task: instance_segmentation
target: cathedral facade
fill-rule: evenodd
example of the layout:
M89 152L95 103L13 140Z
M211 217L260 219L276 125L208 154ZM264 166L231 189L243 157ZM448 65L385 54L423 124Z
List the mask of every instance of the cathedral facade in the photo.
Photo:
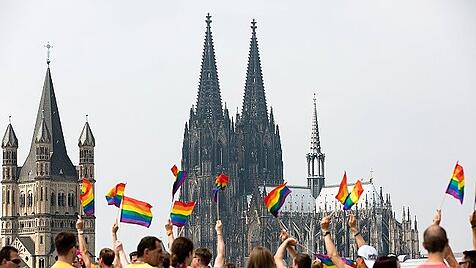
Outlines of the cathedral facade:
M18 249L25 267L40 268L50 267L55 261L55 250L54 239L57 234L63 231L76 232L75 223L82 207L79 199L80 191L80 179L87 178L94 184L94 154L95 140L88 122L85 123L78 142L80 157L78 166L73 165L67 153L56 99L48 59L48 65L29 152L23 165L19 166L17 162L18 157L17 152L19 143L11 123L8 125L2 141L3 158L2 167L2 204L1 229L1 246L10 245ZM92 253L95 248L95 217L85 217L85 237Z
M189 120L185 124L182 152L182 169L188 171L189 176L181 190L180 199L188 201L195 200L197 204L185 228L185 235L191 238L198 247L207 247L216 252L216 237L214 227L217 218L222 219L226 244L226 260L235 263L240 267L244 267L250 252L255 245L262 245L274 252L279 245L278 234L283 225L304 247L299 250L309 253L325 251L319 224L323 214L334 211L332 231L338 250L344 256L356 257L355 243L346 223L349 215L342 211L335 198L339 185L326 185L325 176L325 158L320 145L316 102L315 98L312 121L310 150L306 156L308 173L306 186L288 186L292 191L280 212L281 224L267 211L263 203L264 196L276 186L283 182L283 162L279 128L275 121L272 108L268 111L264 87L257 37L256 22L252 22L248 64L241 112L233 116L222 103L211 28L211 18L208 14L206 21L206 28L197 100L196 106L191 106ZM419 245L416 218L412 221L409 210L404 211L401 222L397 220L388 194L384 195L381 188L377 190L372 177L363 182L365 193L354 210L358 218L360 230L366 240L382 254L406 255L411 258L419 257ZM213 190L215 177L222 172L230 177L229 186L220 195L218 204L213 201Z

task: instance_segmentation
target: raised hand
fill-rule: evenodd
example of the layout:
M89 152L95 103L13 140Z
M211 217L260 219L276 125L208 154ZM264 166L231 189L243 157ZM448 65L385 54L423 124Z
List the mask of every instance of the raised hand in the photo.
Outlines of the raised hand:
M288 234L287 230L283 229L280 232L279 237L281 242L283 242L287 239L289 238L289 234Z
M83 231L84 229L84 222L81 216L82 215L78 215L78 219L76 223L76 227L77 231Z
M218 234L222 234L222 224L221 220L217 220L216 222L215 229L217 233Z
M173 226L171 220L169 219L165 225L166 235L168 236L172 234L173 234Z
M331 220L330 216L324 216L321 221L320 223L321 229L321 230L325 232L328 231L329 231L329 227L331 222Z
M436 209L436 210L433 220L433 224L438 225L440 225L441 219L441 209Z

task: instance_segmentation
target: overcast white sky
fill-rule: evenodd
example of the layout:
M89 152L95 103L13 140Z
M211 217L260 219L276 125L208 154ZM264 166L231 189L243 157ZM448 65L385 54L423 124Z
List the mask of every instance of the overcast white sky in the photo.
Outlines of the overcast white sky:
M132 251L143 234L155 234L164 237L163 225L168 217L172 179L170 168L174 163L180 164L183 130L191 105L195 104L205 28L205 14L210 11L222 97L233 114L242 102L250 35L250 20L256 19L267 101L273 108L281 133L285 179L294 185L306 183L305 155L309 146L313 93L317 91L321 144L326 156L327 184L338 184L345 169L350 181L369 175L370 168L374 170L375 182L390 194L399 219L402 206L411 206L411 215L417 215L421 235L441 201L455 163L458 159L466 170L466 195L464 207L451 197L447 198L443 208L443 225L447 230L454 249L458 251L471 248L470 228L467 218L472 209L475 190L476 111L474 107L476 80L476 1L402 0L392 1L186 1L10 1L0 0L0 81L2 96L0 100L0 131L6 128L10 114L19 142L19 164L23 163L28 151L46 69L44 43L52 41L52 74L68 151L73 163L78 164L77 141L87 113L96 141L96 206L97 226L96 251L110 244L110 226L116 214L115 208L106 206L102 195L117 182L127 181L127 194L153 204L154 219L150 229L132 225L121 225L120 235L128 251Z

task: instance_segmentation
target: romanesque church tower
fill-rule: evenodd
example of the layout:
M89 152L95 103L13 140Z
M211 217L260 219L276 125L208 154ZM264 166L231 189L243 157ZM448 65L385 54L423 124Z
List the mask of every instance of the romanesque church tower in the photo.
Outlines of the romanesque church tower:
M94 182L94 151L95 141L88 123L84 127L79 140L80 154L80 163L78 167L73 165L67 153L58 109L48 60L48 64L29 153L22 167L17 165L17 149L19 144L11 123L8 125L2 141L3 156L2 192L1 245L11 245L19 249L21 258L27 267L36 267L41 268L50 267L55 261L54 237L61 231L75 232L75 224L77 216L81 209L79 198L80 192L79 184L80 178L87 178ZM95 217L89 217L85 219L85 234L90 250L94 253L95 243Z

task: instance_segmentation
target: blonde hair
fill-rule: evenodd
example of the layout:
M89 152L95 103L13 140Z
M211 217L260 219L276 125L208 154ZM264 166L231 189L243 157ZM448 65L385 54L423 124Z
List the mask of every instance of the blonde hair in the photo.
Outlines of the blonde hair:
M322 264L320 260L318 259L316 259L312 262L311 267L312 268L322 268Z
M258 246L253 249L250 255L249 260L247 266L247 268L276 268L276 265L274 261L274 258L270 251L264 247Z

